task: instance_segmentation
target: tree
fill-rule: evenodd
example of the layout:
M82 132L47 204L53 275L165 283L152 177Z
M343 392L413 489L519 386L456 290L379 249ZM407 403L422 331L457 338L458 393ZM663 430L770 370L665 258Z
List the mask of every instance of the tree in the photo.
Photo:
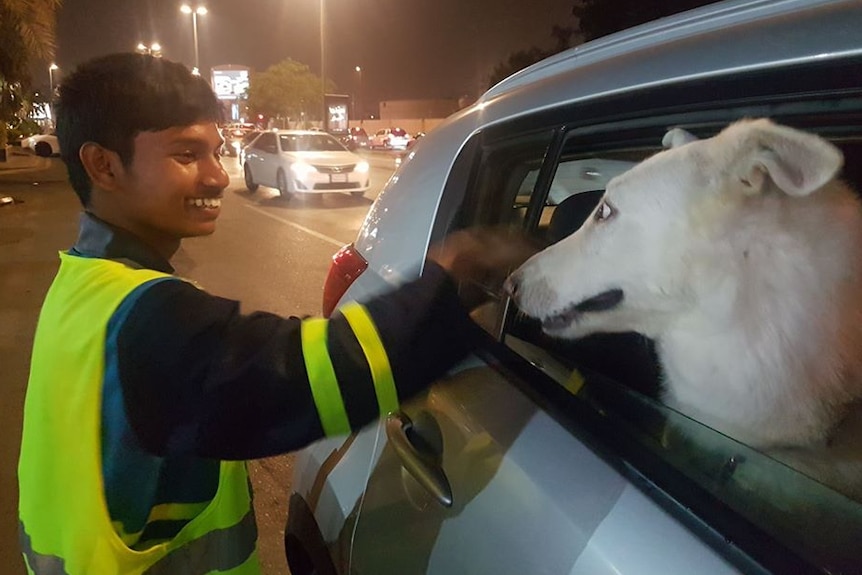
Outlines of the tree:
M23 95L29 88L31 81L29 70L31 59L39 59L47 61L52 59L55 47L55 33L56 11L62 0L0 0L0 155L4 161L7 142L7 124L13 119L23 103Z
M516 72L548 57L572 47L575 40L579 40L580 36L574 27L554 25L551 32L554 43L552 47L545 49L534 46L530 48L510 54L507 60L496 65L489 79L489 88Z
M551 53L534 46L528 49L515 52L509 55L507 60L496 65L490 76L488 86L490 88L509 76L520 70L525 68L547 57Z
M249 84L248 95L248 105L254 116L260 114L274 118L297 119L304 115L319 118L323 107L321 79L310 71L307 65L288 59L270 67L262 73L252 74Z
M585 41L597 38L656 19L715 2L717 0L612 0L578 0L573 7L572 13L580 21L580 29Z

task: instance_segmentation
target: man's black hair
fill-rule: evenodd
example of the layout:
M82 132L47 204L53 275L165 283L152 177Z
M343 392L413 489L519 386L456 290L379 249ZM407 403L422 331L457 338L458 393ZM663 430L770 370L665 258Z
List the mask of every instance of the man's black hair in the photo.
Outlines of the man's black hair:
M182 64L147 55L132 53L119 53L93 59L83 64L63 80L59 90L56 130L62 159L66 164L71 185L86 208L90 203L91 182L79 157L79 150L86 142L94 142L117 153L126 167L132 164L134 149L133 142L138 133L187 126L206 121L219 122L223 116L222 108L211 88L204 79L193 74Z

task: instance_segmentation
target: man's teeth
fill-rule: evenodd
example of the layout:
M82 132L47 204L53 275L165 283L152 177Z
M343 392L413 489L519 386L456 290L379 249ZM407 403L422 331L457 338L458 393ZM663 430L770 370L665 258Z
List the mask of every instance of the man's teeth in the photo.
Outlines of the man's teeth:
M189 204L197 207L216 208L220 207L221 203L221 198L195 198L193 199L188 199L187 202Z

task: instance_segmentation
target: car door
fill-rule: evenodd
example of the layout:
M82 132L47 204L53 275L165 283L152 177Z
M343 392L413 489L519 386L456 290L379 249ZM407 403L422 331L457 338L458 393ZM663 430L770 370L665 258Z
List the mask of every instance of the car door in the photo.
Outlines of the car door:
M533 323L516 313L497 284L477 286L493 297L473 316L490 334L486 347L420 398L387 419L376 431L381 446L364 490L340 532L336 553L343 573L597 574L606 573L854 573L862 562L862 504L808 476L671 409L658 400L660 376L653 343L637 334L598 335L573 344L551 340ZM584 110L577 107L496 126L476 135L480 145L462 147L475 157L457 159L475 167L465 181L451 186L441 205L453 212L438 214L433 235L439 238L452 229L472 225L519 225L545 246L573 232L592 212L608 180L659 150L666 128L678 124L699 135L711 135L731 121L755 112L790 124L807 126L840 143L848 158L857 158L862 148L862 94L847 99L837 95L772 94L757 104L680 107L637 117L612 109ZM599 127L579 119L592 116L607 120ZM845 173L860 175L853 161Z
M275 133L271 132L264 132L247 148L246 157L246 164L251 168L254 181L259 184L271 187L276 187L276 181L275 176L279 158L278 147Z

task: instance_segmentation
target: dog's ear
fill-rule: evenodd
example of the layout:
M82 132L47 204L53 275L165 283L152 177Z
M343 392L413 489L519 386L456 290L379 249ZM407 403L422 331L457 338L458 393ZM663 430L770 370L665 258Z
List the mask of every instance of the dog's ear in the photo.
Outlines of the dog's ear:
M674 128L667 131L662 140L662 146L666 149L674 148L697 140L698 138L686 130L679 128Z
M749 161L743 163L743 172L739 179L754 193L764 190L768 178L780 189L789 195L799 197L808 195L820 188L836 176L843 163L843 154L839 149L824 139L814 135L784 126L777 125L765 119L742 123L742 127L749 132L746 137L748 145L742 147L750 156Z

